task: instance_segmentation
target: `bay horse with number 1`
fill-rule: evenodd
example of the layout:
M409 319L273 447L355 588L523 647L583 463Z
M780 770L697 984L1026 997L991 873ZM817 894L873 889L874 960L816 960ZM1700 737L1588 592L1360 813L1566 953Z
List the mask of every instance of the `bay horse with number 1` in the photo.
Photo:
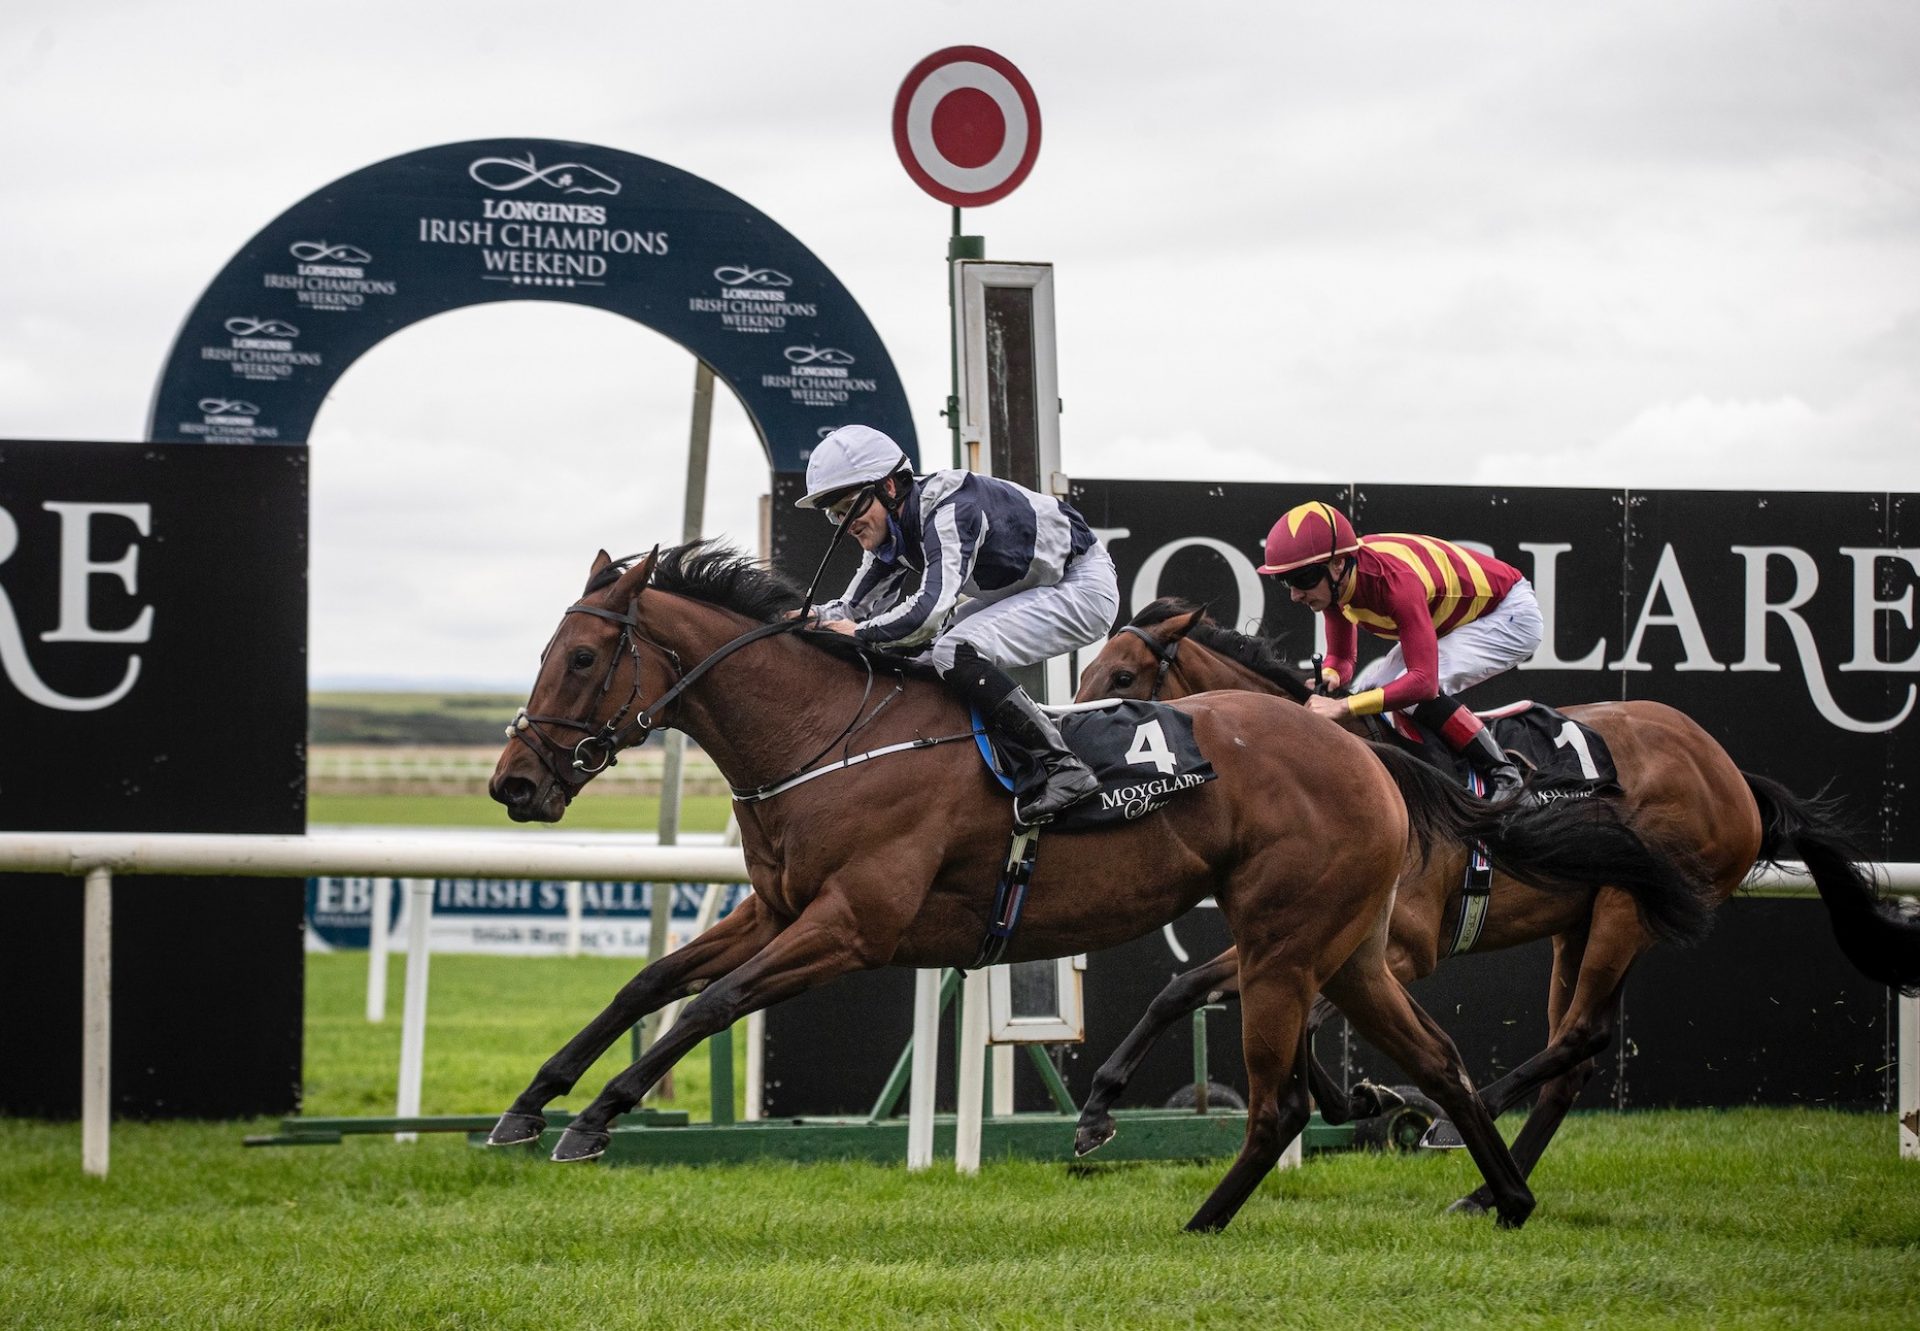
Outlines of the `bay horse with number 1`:
M994 887L1012 830L1012 805L978 759L967 709L941 685L798 630L799 594L736 554L694 543L628 565L597 555L583 595L563 614L489 787L515 820L553 821L618 750L669 724L700 742L732 786L753 895L721 922L638 974L592 1022L543 1065L491 1132L496 1146L538 1140L546 1108L642 1015L693 994L673 1026L571 1120L552 1157L586 1161L606 1151L612 1126L686 1051L748 1013L853 971L880 966L969 966L987 929ZM1309 1117L1302 1057L1308 1009L1324 993L1455 1119L1505 1226L1522 1224L1535 1203L1444 1033L1408 996L1387 965L1387 923L1396 884L1420 856L1420 838L1490 837L1494 852L1541 882L1583 896L1600 874L1631 885L1654 920L1697 912L1693 885L1609 814L1566 808L1543 838L1507 837L1489 812L1402 754L1387 757L1274 698L1235 692L1179 702L1217 775L1154 816L1106 830L1043 835L1024 917L1006 959L1042 959L1108 947L1158 929L1212 894L1237 944L1251 1107L1242 1151L1188 1226L1206 1231L1226 1225Z
M1742 772L1717 742L1683 713L1655 701L1626 701L1567 707L1564 714L1599 732L1612 753L1625 794L1619 801L1634 827L1667 853L1691 861L1717 908L1758 864L1796 856L1808 865L1843 951L1863 975L1908 990L1920 984L1920 923L1891 909L1856 862L1860 856L1825 805L1800 799L1776 781ZM1476 951L1491 951L1551 936L1555 954L1548 998L1549 1045L1486 1088L1479 1098L1495 1118L1539 1091L1539 1102L1513 1145L1515 1160L1530 1173L1614 1036L1614 1000L1633 964L1656 940L1628 893L1611 884L1585 895L1545 893L1498 875ZM1249 691L1303 702L1310 688L1270 642L1213 625L1193 603L1167 597L1144 608L1084 669L1077 699L1222 697L1221 691ZM1113 1136L1110 1108L1156 1037L1181 1016L1238 990L1236 950L1230 950L1173 980L1098 1072L1080 1120L1076 1146L1083 1155ZM1442 961L1461 905L1465 851L1448 846L1401 882L1392 908L1387 963L1403 983L1425 977ZM1392 1093L1365 1082L1350 1095L1308 1053L1309 1078L1323 1114L1332 1123L1390 1108ZM1455 1205L1483 1210L1492 1199L1484 1188ZM1315 733L1329 743L1342 731L1328 724Z

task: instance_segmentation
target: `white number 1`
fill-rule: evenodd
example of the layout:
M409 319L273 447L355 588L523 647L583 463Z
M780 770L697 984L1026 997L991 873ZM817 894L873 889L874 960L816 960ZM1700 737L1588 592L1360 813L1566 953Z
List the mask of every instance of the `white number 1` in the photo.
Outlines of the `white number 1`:
M1177 759L1171 751L1159 721L1153 720L1137 726L1133 744L1124 757L1133 765L1153 765L1164 775L1172 774L1177 764Z
M1574 722L1568 720L1555 737L1555 748L1571 747L1577 756L1582 773L1588 780L1599 780L1599 774L1584 734Z

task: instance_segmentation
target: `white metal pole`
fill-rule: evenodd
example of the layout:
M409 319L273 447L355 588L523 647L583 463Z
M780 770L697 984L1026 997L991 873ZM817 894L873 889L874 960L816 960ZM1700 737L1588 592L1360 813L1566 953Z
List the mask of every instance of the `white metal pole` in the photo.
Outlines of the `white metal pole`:
M938 1062L940 970L935 969L916 970L912 1034L913 1048L910 1073L907 1166L910 1171L930 1167L934 1157L935 1092Z
M386 1014L388 957L389 953L388 922L391 909L392 880L383 876L371 879L371 901L369 919L369 949L366 1018L369 1023L381 1023Z
M429 878L411 878L403 880L407 889L408 949L396 1115L403 1118L416 1117L420 1114L429 972L429 938L434 880ZM395 1141L408 1142L417 1140L416 1132L396 1132Z
M989 998L987 970L979 969L968 973L962 988L961 998L963 1009L958 1078L955 1158L957 1172L976 1175L980 1167Z
M764 1096L764 1010L757 1010L749 1014L745 1022L746 1056L744 1120L759 1121L763 1118Z
M1014 1111L1015 1048L1011 1045L991 1045L993 1074L992 1093L992 1114L997 1117L1012 1115Z
M565 885L565 902L567 922L566 937L566 956L577 957L581 951L584 894L581 880L568 880Z
M1899 997L1898 1038L1897 1054L1899 1099L1898 1139L1900 1157L1907 1159L1920 1159L1920 998L1904 996Z
M82 1088L83 1172L103 1178L108 1174L111 1112L111 957L112 873L106 868L89 869L84 885L83 930L83 1083Z

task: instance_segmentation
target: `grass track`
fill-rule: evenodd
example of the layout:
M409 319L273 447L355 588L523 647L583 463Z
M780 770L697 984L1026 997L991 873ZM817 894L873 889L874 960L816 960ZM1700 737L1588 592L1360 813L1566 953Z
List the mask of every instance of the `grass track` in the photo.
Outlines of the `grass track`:
M1193 1239L1178 1228L1220 1176L1220 1164L1113 1166L1077 1178L1060 1166L994 1163L976 1180L869 1165L643 1170L553 1166L520 1152L479 1152L458 1141L358 1139L337 1147L242 1150L239 1137L271 1124L116 1124L110 1178L82 1177L78 1125L0 1120L0 1328L473 1328L1112 1327L1913 1327L1920 1315L1920 1168L1895 1158L1892 1119L1801 1110L1575 1115L1535 1180L1542 1207L1520 1234L1441 1212L1477 1181L1466 1156L1319 1158L1264 1185L1226 1234ZM428 1112L495 1110L627 973L618 959L513 959L437 956L425 1092ZM371 1032L359 1016L365 958L347 953L308 959L308 1113L384 1112L390 1107L398 1018ZM682 1063L679 1102L702 1115L705 1062ZM582 1082L591 1092L619 1062L618 1054Z
M1225 1235L1190 1238L1178 1226L1219 1174L1218 1166L1131 1166L1074 1178L1060 1166L993 1164L976 1181L869 1165L639 1170L557 1167L520 1153L485 1153L448 1140L245 1152L232 1125L122 1125L110 1180L80 1177L77 1127L0 1122L0 1182L9 1239L0 1253L0 1320L10 1327L383 1328L1094 1326L1908 1327L1920 1302L1920 1178L1893 1157L1890 1121L1807 1111L1576 1116L1539 1180L1543 1207L1520 1234L1439 1212L1474 1180L1464 1156L1324 1158L1267 1183Z

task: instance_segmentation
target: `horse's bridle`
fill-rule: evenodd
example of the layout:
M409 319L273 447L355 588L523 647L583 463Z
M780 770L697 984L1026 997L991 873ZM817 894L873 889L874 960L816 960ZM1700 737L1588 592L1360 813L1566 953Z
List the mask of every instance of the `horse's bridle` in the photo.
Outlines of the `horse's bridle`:
M1144 629L1134 625L1123 625L1120 631L1134 635L1147 645L1157 663L1156 676L1147 700L1157 701L1167 676L1177 661L1180 646L1184 638L1177 638L1170 642L1161 642Z
M569 800L591 777L616 764L618 750L641 741L659 724L658 715L677 694L686 677L677 652L643 634L637 617L638 599L636 594L624 613L576 602L564 614L588 614L621 626L621 632L598 692L603 700L611 689L623 655L632 653L632 686L627 698L609 720L597 725L590 720L531 714L523 707L505 733L526 745L561 785ZM624 736L628 714L640 697L643 679L639 646L643 643L659 652L671 665L676 681L652 706L641 710L632 718L639 728L632 737ZM571 749L546 730L547 725L582 731L582 737ZM570 767L562 768L559 760L571 754Z
M568 801L594 776L617 763L617 751L643 741L663 723L668 708L709 670L736 651L759 640L805 626L803 616L763 624L727 642L687 671L675 650L640 632L637 591L624 613L576 602L564 614L585 613L621 626L621 634L599 689L602 698L610 691L623 654L632 653L633 681L629 695L612 717L597 726L589 720L532 715L523 708L505 733L526 745L561 786ZM627 719L642 690L640 643L655 649L670 663L675 678L659 697ZM544 726L561 726L584 733L571 750L547 732ZM555 759L571 753L570 768L562 768Z

